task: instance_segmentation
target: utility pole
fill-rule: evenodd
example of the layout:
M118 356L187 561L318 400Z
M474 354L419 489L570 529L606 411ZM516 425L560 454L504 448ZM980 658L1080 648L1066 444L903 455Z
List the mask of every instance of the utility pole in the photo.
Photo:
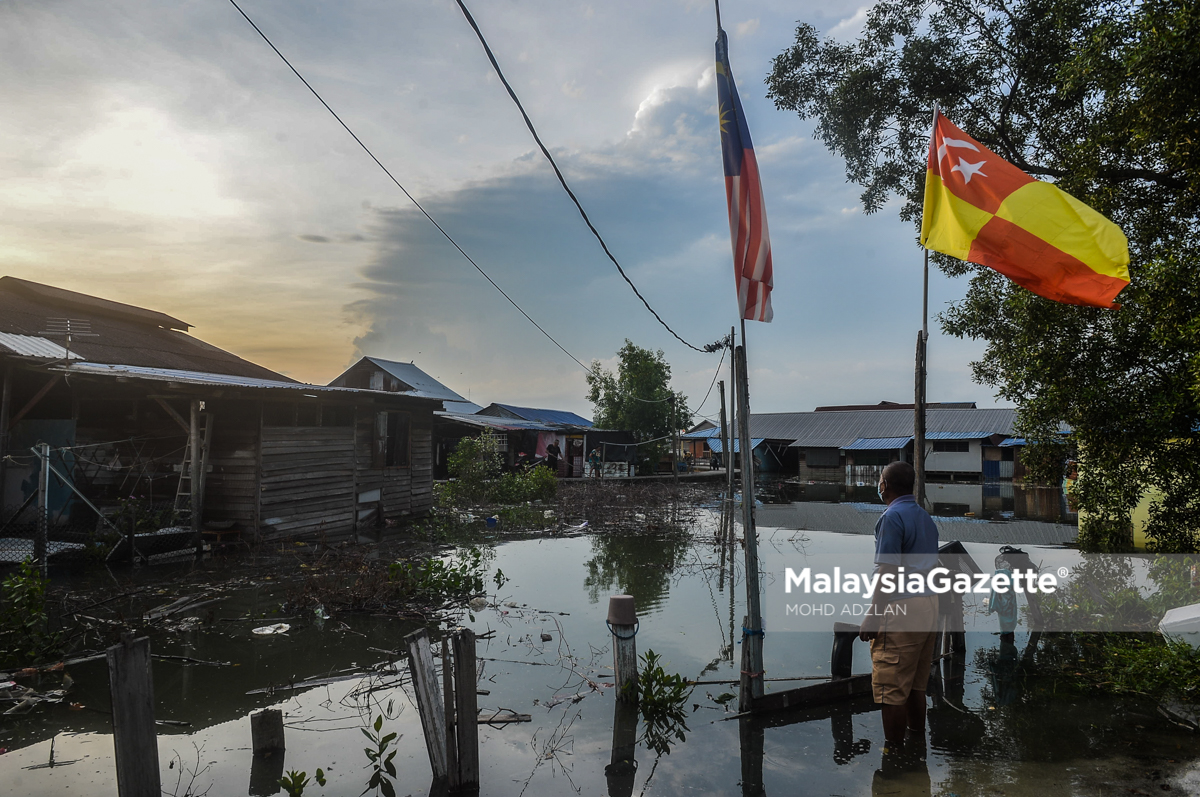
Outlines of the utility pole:
M676 395L672 393L669 400L671 416L672 431L672 460L673 480L676 486L678 486L679 476L678 459L679 445L678 415L676 411Z

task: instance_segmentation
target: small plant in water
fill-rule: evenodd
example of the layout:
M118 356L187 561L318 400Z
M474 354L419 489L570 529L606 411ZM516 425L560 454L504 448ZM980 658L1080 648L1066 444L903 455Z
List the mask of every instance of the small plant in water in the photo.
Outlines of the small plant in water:
M37 568L29 559L20 565L19 569L0 583L0 666L29 664L35 662L57 651L61 646L61 636L50 631L45 592L49 581L42 577Z
M367 768L373 771L367 786L361 794L365 794L373 789L378 793L382 792L385 797L395 797L396 792L392 781L398 775L393 759L398 751L389 749L397 738L397 734L393 732L382 735L383 715L377 716L373 724L373 732L365 728L361 729L364 735L375 745L374 749L367 747L364 751L369 761Z
M638 680L639 700L638 704L643 723L642 741L659 755L669 754L672 740L683 742L687 731L685 706L694 688L683 675L665 673L660 663L660 656L649 649L641 659L641 666Z
M484 590L484 575L487 569L486 561L489 557L479 547L459 548L449 561L439 559L417 560L401 559L388 566L389 579L399 584L401 591L412 594L445 596L478 593Z
M290 770L277 782L290 797L301 797L309 781L306 771ZM323 788L326 784L326 780L322 769L318 768L314 775L314 780Z

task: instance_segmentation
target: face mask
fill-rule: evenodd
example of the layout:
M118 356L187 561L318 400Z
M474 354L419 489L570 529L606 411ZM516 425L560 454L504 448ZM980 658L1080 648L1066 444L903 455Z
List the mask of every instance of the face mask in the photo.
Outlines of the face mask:
M884 498L882 489L877 485L877 494L880 500L880 501L884 501Z

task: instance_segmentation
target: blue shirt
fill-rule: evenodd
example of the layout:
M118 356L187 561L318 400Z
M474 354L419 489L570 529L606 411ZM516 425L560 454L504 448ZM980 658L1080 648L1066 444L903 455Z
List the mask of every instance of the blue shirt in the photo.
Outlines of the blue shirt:
M897 497L887 508L877 523L875 529L875 563L902 566L905 574L916 572L926 574L937 565L939 537L937 527L926 510L917 503L914 496L910 494ZM908 597L935 594L927 589L914 592L899 590L889 595L888 602Z

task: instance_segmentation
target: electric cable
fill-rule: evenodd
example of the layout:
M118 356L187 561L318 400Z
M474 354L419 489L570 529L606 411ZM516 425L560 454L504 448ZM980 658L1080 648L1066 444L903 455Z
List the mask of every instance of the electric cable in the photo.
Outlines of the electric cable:
M565 354L587 372L592 370L571 353L535 320L487 274L455 240L425 209L334 110L282 53L252 19L246 13L235 0L230 0L232 5L313 95L349 134L366 154L375 162L421 213L472 266L515 308L549 340Z
M576 195L570 187L554 158L542 140L519 98L506 78L482 32L463 0L456 1L467 21L475 32L496 74L520 112L525 124L542 153L551 166L562 187L576 207L583 220L621 276L655 319L675 338L689 348L702 353L713 353L723 345L723 341L699 347L682 338L653 308L624 270L591 220Z

